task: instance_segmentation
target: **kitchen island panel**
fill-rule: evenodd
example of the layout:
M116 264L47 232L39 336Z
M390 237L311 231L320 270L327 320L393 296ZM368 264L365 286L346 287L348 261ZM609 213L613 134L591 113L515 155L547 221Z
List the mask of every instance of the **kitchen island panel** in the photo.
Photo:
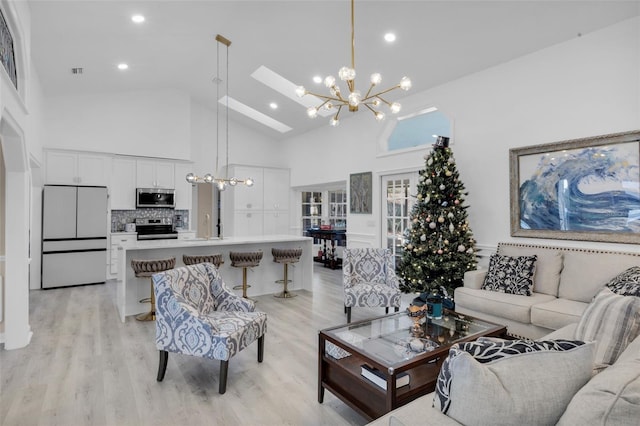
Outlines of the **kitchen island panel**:
M251 286L247 292L249 297L282 292L282 285L274 282L283 278L283 265L273 261L271 248L289 248L302 247L303 251L300 261L290 268L289 275L293 281L289 284L289 290L312 290L312 275L313 261L312 238L283 235L270 235L252 237L231 237L223 239L165 240L139 241L121 245L118 250L118 276L116 302L120 320L125 323L127 316L149 311L149 303L138 303L142 299L150 296L150 278L136 278L130 265L132 259L156 259L176 256L176 267L184 266L182 259L182 254L197 255L223 253L224 263L220 268L220 273L229 288L242 283L242 268L231 267L229 251L249 251L262 250L264 254L259 266L248 271L248 282ZM242 290L234 290L240 296Z

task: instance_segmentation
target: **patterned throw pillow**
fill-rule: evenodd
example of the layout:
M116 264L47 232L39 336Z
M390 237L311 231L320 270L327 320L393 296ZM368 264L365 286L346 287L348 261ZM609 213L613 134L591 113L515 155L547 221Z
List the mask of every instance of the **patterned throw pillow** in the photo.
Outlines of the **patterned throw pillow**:
M613 364L629 343L637 337L640 332L640 298L631 296L624 296L613 293L609 288L603 288L585 310L582 315L575 332L575 338L579 340L596 341L596 356L595 361L597 369Z
M498 342L468 342L453 345L442 366L437 380L433 406L451 418L465 425L555 424L558 420L577 391L591 378L595 345L589 342L566 340L532 341L524 340Z
M614 278L605 286L612 290L611 291L617 294L627 296L635 296L640 297L640 266L635 266L626 270Z
M489 266L482 288L487 290L519 295L532 296L533 280L535 269L535 264L537 259L537 255L512 257L496 254L491 254Z

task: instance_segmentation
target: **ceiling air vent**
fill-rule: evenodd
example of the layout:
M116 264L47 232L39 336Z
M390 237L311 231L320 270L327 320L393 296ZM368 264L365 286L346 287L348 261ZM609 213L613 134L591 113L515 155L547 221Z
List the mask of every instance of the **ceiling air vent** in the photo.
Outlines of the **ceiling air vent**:
M81 67L77 67L75 68L71 68L72 75L73 74L83 74L83 68Z

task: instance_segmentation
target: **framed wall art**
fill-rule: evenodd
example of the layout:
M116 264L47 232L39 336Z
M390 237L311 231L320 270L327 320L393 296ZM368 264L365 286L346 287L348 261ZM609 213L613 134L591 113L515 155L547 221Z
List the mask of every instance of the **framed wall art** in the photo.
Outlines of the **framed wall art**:
M365 172L361 173L350 174L350 213L355 214L372 214L372 172Z
M511 149L510 158L511 236L544 238L622 243L640 243L640 131L634 131Z

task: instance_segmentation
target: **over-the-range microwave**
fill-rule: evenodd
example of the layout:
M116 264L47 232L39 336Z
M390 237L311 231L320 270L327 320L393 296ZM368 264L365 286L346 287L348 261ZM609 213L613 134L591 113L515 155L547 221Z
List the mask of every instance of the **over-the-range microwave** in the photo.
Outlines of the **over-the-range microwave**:
M148 188L136 188L136 208L175 208L175 189Z

